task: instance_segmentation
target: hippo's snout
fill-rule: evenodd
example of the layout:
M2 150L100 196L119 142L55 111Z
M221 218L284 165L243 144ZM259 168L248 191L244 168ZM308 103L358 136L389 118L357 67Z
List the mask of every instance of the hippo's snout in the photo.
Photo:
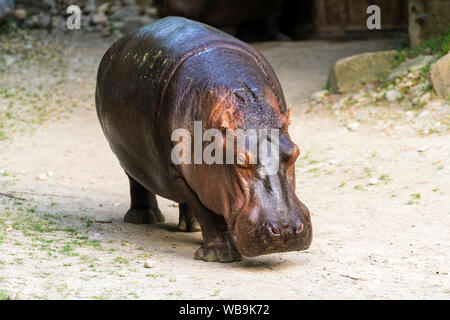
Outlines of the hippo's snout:
M296 251L306 250L310 245L312 238L312 230L309 211L301 202L296 208L285 213L279 213L256 210L248 214L241 214L237 219L233 233L235 242L243 255L249 257L279 252Z

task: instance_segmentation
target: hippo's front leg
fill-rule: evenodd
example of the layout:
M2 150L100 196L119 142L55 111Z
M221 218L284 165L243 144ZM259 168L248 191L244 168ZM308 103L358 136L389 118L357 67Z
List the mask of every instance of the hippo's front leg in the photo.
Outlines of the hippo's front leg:
M201 227L204 243L195 253L195 260L203 260L209 262L230 262L242 260L242 256L238 250L232 238L223 216L216 214L200 204L194 209L196 209L195 213Z
M127 222L137 224L151 224L165 221L164 217L159 210L155 194L149 191L127 174L130 182L130 187L131 205L124 218L124 222Z
M185 208L189 208L190 213L194 213L195 217L200 225L204 242L202 246L195 252L195 260L203 260L209 262L230 262L242 260L242 255L238 250L231 236L230 232L223 216L219 215L205 207L183 178L178 176L173 178L174 184L177 188L185 197L187 204Z

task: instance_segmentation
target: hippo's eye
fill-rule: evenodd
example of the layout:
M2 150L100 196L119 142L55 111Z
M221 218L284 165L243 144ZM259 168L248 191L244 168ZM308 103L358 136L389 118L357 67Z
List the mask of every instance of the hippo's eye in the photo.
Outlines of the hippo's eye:
M293 144L281 145L280 146L280 150L281 156L284 161L289 164L294 163L300 154L300 150L296 144L292 143Z

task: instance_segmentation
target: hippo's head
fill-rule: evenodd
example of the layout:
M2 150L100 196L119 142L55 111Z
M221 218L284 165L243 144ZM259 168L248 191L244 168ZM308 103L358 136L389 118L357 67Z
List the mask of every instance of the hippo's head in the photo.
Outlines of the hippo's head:
M295 193L295 162L300 152L296 144L292 142L287 132L281 131L278 141L259 141L259 147L263 143L279 146L278 163L274 163L274 159L262 159L273 156L259 152L260 160L254 165L248 164L238 165L234 168L237 178L241 184L241 195L237 196L245 199L242 207L237 210L232 211L226 219L232 232L233 238L241 253L246 256L254 256L278 252L304 250L309 247L312 237L312 230L309 210L297 197Z
M237 247L244 256L254 256L279 252L304 250L309 247L312 239L312 229L309 210L297 197L295 191L295 162L300 152L298 147L291 139L287 131L289 120L288 112L281 113L278 108L263 101L249 103L236 107L236 102L230 106L220 106L210 122L209 127L220 127L223 133L224 159L226 151L231 148L235 151L233 164L200 164L193 170L189 170L190 183L203 204L216 213L223 215ZM240 140L246 142L239 148L236 142L239 136L235 134L234 141L226 135L226 131L238 132L240 128ZM258 133L257 152L251 142L253 137L248 136L256 131ZM260 133L266 129L266 138L261 138ZM242 140L242 135L248 139Z

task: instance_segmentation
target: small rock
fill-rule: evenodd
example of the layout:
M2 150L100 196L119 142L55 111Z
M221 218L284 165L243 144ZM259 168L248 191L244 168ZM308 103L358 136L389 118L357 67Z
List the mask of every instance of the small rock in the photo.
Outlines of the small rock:
M430 76L433 87L435 91L438 95L444 99L448 99L450 96L450 53L448 53L440 59L434 64L432 66L430 72Z
M357 131L359 128L359 123L357 122L352 122L354 123L349 123L347 126L347 128L351 131Z
M422 112L418 115L418 118L421 118L428 115L430 112L427 110L426 110Z
M91 19L91 23L95 25L103 25L107 23L108 21L108 20L107 16L103 13L96 13L98 14L94 14Z
M144 263L144 267L147 268L153 268L154 266L154 265L153 261L149 260L146 260Z
M428 150L429 147L425 145L421 147L420 147L418 151L421 152L426 152L424 151Z
M373 178L369 180L369 185L374 185L378 184L378 180L379 179Z
M146 14L152 17L157 18L158 16L156 7L154 7L146 6L145 9L145 14Z
M409 60L402 63L398 66L389 74L388 79L393 79L402 75L408 72L413 72L418 70L425 66L429 63L433 61L434 57L432 56L419 56L417 57Z
M338 164L339 162L340 164L340 160L336 158L332 159L330 159L329 162L329 164L334 165Z
M27 13L25 9L18 9L14 11L14 17L19 20L25 20L25 19L27 15Z
M37 179L41 181L43 181L47 180L47 175L45 174L40 174Z
M104 13L108 11L108 7L109 8L111 4L109 2L105 2L107 3L104 3L98 7L97 12L101 13L105 14Z
M411 118L412 117L414 116L414 112L412 111L407 111L406 113L407 117Z
M385 96L388 101L392 102L396 101L402 97L403 95L399 92L395 90L390 90L386 92Z
M100 223L112 223L112 218L110 216L104 215L100 215L95 217L95 222Z
M366 83L376 80L388 75L392 70L392 66L395 61L397 54L396 50L390 51L382 51L359 54L341 59L336 62L330 71L328 76L330 87L332 92L352 92L360 88L364 82Z
M53 176L53 172L52 171L48 171L47 174L48 177L52 177Z

